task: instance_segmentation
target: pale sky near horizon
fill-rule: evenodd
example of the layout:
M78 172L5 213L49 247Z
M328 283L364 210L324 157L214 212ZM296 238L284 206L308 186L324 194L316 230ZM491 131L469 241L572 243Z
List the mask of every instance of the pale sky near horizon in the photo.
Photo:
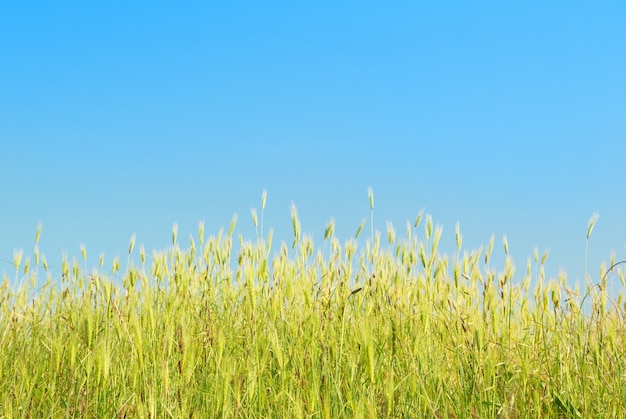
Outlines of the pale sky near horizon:
M623 1L429 2L261 2L252 4L195 2L23 2L0 3L0 272L13 279L13 250L21 248L31 256L37 223L44 223L40 245L50 265L59 265L63 253L79 258L81 243L86 246L91 267L103 251L108 266L116 253L124 260L131 234L150 251L170 245L172 223L179 224L182 245L204 219L208 236L229 225L233 213L239 213L238 232L250 240L255 238L249 208L260 208L261 192L268 189L265 228L275 227L276 242L292 240L289 203L297 205L304 232L310 232L320 245L328 219L335 217L337 235L344 240L352 237L362 219L369 216L368 186L375 191L375 227L385 235L387 221L393 222L400 237L422 208L444 227L442 251L453 252L455 222L459 221L468 250L486 244L495 233L496 251L502 253L501 236L506 233L520 279L534 246L551 251L546 268L552 276L565 269L571 281L583 280L587 222L594 212L601 214L589 244L588 270L594 279L613 249L617 260L626 259L626 123L626 5Z

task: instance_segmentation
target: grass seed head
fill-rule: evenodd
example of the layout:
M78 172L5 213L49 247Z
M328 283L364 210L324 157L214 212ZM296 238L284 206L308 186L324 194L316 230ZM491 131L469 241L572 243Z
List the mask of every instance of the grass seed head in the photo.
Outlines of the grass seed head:
M204 233L205 225L203 221L200 221L198 227L199 242L201 247L205 246L204 245Z
M366 221L365 217L360 224L355 234L355 238L356 240L359 236L365 224Z
M391 222L387 222L387 236L389 244L392 245L394 244L396 237L396 232Z
M13 254L13 262L16 272L19 268L23 255L23 250L21 249L17 250L15 250Z
M432 216L429 214L427 214L426 217L426 227L425 225L426 240L430 239L431 236L432 238L433 230L433 223Z
M258 228L258 218L256 208L251 208L251 214L253 222L255 229Z
M128 253L131 254L134 248L136 240L136 234L132 234L129 244L129 248Z
M300 240L301 229L300 224L298 217L297 209L294 203L292 201L290 210L293 230L294 234L294 241L292 246L294 249L296 245Z
M588 223L586 238L589 239L591 235L593 229L595 225L599 218L599 214L598 212L594 212L590 218L590 219Z
M35 241L36 245L38 243L40 238L42 228L42 224L43 223L39 222L36 232Z
M28 257L26 257L24 265L24 269L23 271L24 275L27 275L29 273L30 269L30 258Z
M191 255L195 255L196 254L196 250L195 241L193 236L190 232L189 236L190 244L190 249Z
M331 218L325 230L324 239L325 240L334 235L335 224L334 219Z
M175 245L176 245L177 240L178 228L178 224L176 223L174 223L172 229L172 244Z
M457 248L457 251L461 252L460 251L462 246L463 236L461 233L460 228L460 224L458 221L456 224L455 232L455 236Z
M496 235L492 234L490 240L487 251L486 251L484 260L485 264L488 264L489 262L490 257L493 250L495 236Z
M238 218L238 214L236 212L232 217L228 232L228 237L231 239L236 226Z
M118 256L115 256L113 260L112 267L112 274L116 274L115 273L120 271L121 268L119 258Z
M261 202L261 210L264 211L266 205L267 195L267 190L264 189L262 193Z
M423 210L420 210L418 213L418 214L414 223L414 228L417 228L421 222L423 215Z

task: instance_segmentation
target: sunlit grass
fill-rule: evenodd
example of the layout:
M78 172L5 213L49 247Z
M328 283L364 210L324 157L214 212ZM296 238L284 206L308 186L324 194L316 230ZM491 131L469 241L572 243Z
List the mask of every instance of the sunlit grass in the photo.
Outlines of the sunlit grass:
M44 257L36 250L35 263L26 262L21 251L14 254L15 279L4 278L0 293L0 416L5 417L391 417L614 417L622 415L626 404L626 334L623 297L614 302L606 293L606 278L582 291L570 288L564 275L546 280L543 267L548 254L540 258L537 250L520 275L508 253L501 270L493 266L494 239L483 249L465 250L459 225L455 229L456 251L448 257L437 250L442 231L427 214L423 230L421 212L402 238L391 224L387 226L386 243L381 243L381 233L372 230L370 238L359 237L365 222L360 223L356 236L342 243L334 234L335 224L330 220L320 248L302 231L295 206L291 208L294 242L272 247L272 231L263 237L264 193L261 211L261 234L251 241L235 236L236 216L228 231L205 238L204 223L183 249L174 226L171 248L147 256L141 245L138 265L130 264L123 273L117 258L108 270L103 263L87 272L85 248L81 247L82 261L63 259L60 278L51 275ZM134 235L128 247L129 257L135 250ZM252 209L253 224L258 227L258 214ZM506 236L502 247L509 253ZM373 195L370 191L370 206L373 213Z

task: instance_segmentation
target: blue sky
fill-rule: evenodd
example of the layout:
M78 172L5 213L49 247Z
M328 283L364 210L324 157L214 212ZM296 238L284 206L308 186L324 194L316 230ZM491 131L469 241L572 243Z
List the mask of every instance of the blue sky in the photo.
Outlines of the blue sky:
M335 217L337 235L347 240L369 213L367 187L374 189L376 228L384 232L389 220L401 234L422 208L444 227L443 250L452 251L455 223L459 221L469 249L487 243L493 232L501 249L501 235L507 234L519 277L534 246L551 250L546 269L554 276L563 267L572 281L583 279L586 225L593 211L601 213L590 243L589 267L593 276L613 249L618 259L626 259L626 164L626 4L622 1L428 2L178 2L21 2L0 3L0 271L12 277L13 249L22 248L31 255L38 222L44 223L40 246L50 265L59 265L62 253L78 257L84 243L92 266L103 251L108 265L115 254L124 257L132 233L149 250L169 245L172 224L177 221L183 239L204 219L208 234L228 225L234 212L239 214L238 233L255 238L249 208L259 207L262 189L269 191L264 224L275 227L277 240L292 240L288 205L296 203L304 230L320 240L329 219Z

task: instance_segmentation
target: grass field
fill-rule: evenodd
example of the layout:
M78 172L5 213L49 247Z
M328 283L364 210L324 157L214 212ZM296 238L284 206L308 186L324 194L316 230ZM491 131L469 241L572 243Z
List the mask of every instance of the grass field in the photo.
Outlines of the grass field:
M355 237L342 243L334 234L334 223L329 223L323 243L316 247L310 237L302 234L295 207L292 211L294 242L271 248L272 233L247 241L234 235L235 218L229 230L204 238L204 226L182 249L174 228L171 248L149 255L131 239L128 268L121 272L119 259L110 266L86 267L86 260L63 260L60 277L51 275L44 257L36 251L32 260L25 260L20 252L15 252L15 278L4 278L0 294L0 417L239 417L243 418L326 417L620 417L626 409L626 332L622 295L615 300L606 293L606 280L625 277L619 268L582 290L570 289L565 277L546 279L543 268L546 255L533 254L526 269L516 272L509 255L501 270L491 265L494 240L481 249L466 251L457 227L457 250L448 256L437 251L441 232L429 216L418 216L401 240L391 224L384 236L361 225ZM594 227L591 219L587 239Z

